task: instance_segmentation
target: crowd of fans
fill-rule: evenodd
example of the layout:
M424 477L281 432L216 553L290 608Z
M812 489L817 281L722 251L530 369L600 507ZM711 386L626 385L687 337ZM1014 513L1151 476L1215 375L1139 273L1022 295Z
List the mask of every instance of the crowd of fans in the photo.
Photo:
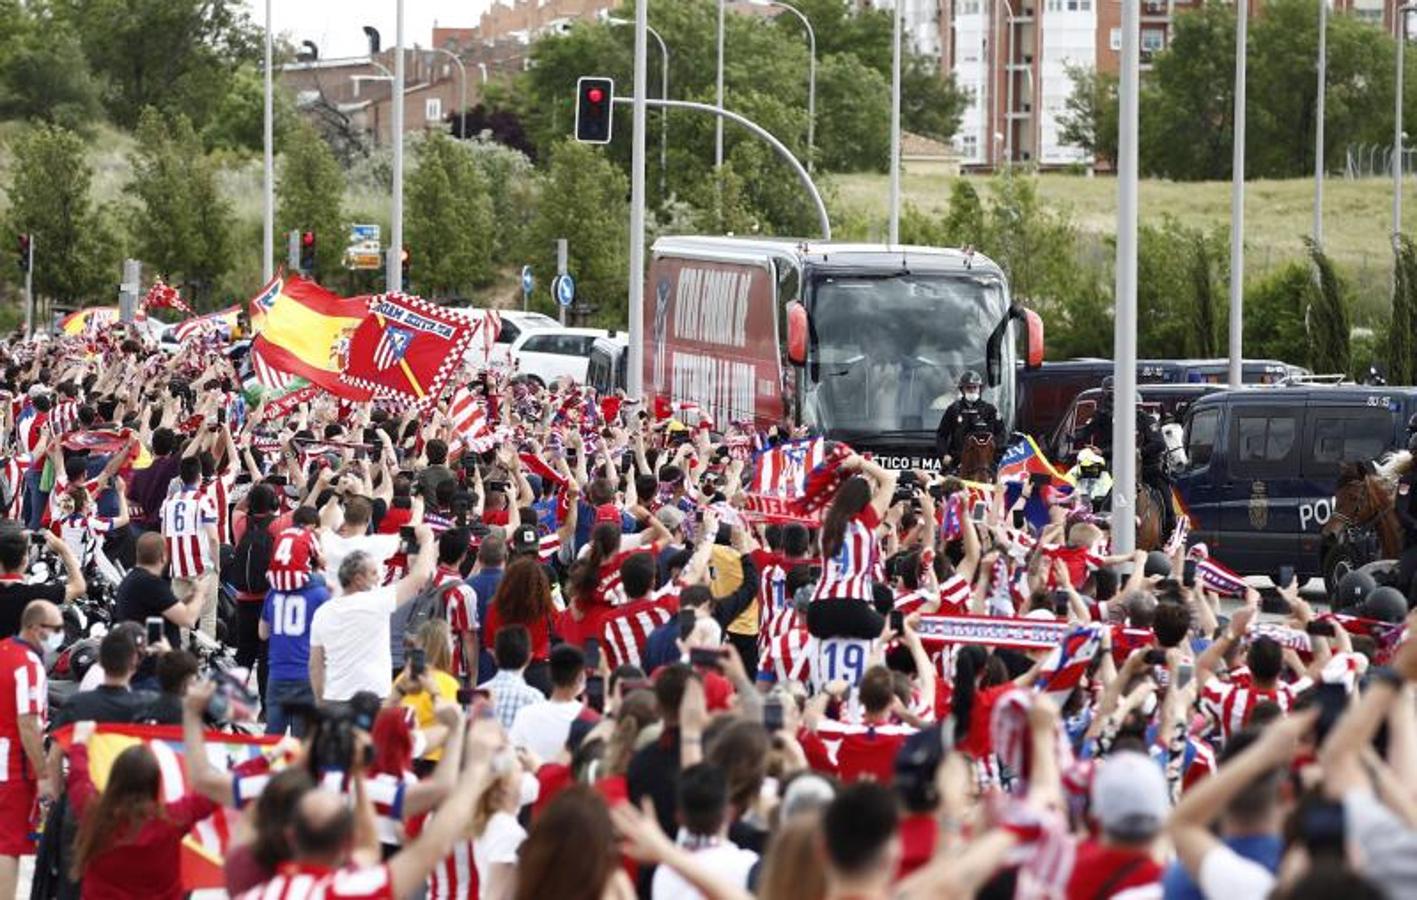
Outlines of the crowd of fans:
M135 336L11 343L0 354L0 752L0 897L15 893L22 858L35 853L33 896L181 897L183 836L224 808L226 891L247 898L851 898L906 897L1212 898L1417 897L1417 645L1401 627L1316 613L1289 584L1263 618L1254 589L1224 608L1181 528L1163 553L1109 556L1105 524L1041 479L985 486L927 472L895 473L835 446L822 462L820 510L768 517L754 500L754 457L794 438L561 384L476 379L489 439L454 419L445 402L401 411L321 397L284 409L244 401L238 363L209 341L164 356ZM151 742L136 741L100 766L89 752L96 731L116 723L180 726L184 767ZM229 731L285 736L258 756L230 767L210 744ZM110 622L99 640L86 639L75 609Z

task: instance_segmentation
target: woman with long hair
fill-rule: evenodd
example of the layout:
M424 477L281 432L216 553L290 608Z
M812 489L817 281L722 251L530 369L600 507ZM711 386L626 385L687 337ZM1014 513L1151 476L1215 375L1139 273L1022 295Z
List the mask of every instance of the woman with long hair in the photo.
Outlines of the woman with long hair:
M249 841L228 847L223 866L228 896L235 897L270 880L279 866L293 858L293 850L290 843L290 828L297 805L306 792L315 786L305 767L294 766L285 769L272 777L261 792L250 819L251 836Z
M526 834L516 817L521 804L521 789L523 770L510 748L504 748L493 760L493 769L497 774L477 800L471 825L472 854L478 877L479 895L482 900L506 900L515 892L518 869L518 853Z
M619 520L598 522L593 528L584 555L572 567L568 578L569 596L567 607L558 620L557 629L564 641L582 648L587 638L599 640L604 619L614 607L625 600L620 583L621 566L629 555L645 552L657 558L663 546L673 536L658 518L651 516L644 531L634 535L622 536Z
M853 453L840 464L844 471L856 472L840 486L825 515L821 535L823 570L806 615L809 633L817 638L848 638L872 640L881 635L886 620L872 607L874 583L883 579L878 531L895 489L897 475Z
M69 754L68 797L80 824L74 848L73 879L82 881L83 898L136 897L179 900L184 894L180 876L180 850L183 837L193 825L212 814L218 807L209 799L191 791L173 802L162 802L162 776L157 757L146 743L126 748L112 763L103 793L99 793L91 777L87 742L93 731L93 722L77 724Z
M496 633L505 625L517 624L526 627L532 638L531 661L523 676L526 682L549 696L551 689L549 670L551 623L556 610L551 597L550 583L544 568L536 558L524 557L511 562L505 570L487 610L487 619L482 633L484 647L489 653L494 649Z
M796 814L780 824L773 836L765 857L756 895L763 900L821 900L826 894L825 871L821 856L821 812L816 809Z
M582 784L562 790L536 818L530 832L521 846L514 900L542 900L547 897L562 900L632 900L635 896L634 888L621 866L613 828L604 799L592 789ZM575 853L566 853L566 835L575 835L577 844Z
M406 683L411 679L400 678L406 682L401 705L412 710L415 716L414 726L425 733L434 729L438 724L435 713L435 706L439 700L455 705L460 684L452 672L452 637L448 620L441 618L431 618L421 626L416 636L418 646L424 651L426 672L416 687ZM435 747L424 751L415 764L414 769L421 777L431 770L431 763L436 763L441 757L441 748Z

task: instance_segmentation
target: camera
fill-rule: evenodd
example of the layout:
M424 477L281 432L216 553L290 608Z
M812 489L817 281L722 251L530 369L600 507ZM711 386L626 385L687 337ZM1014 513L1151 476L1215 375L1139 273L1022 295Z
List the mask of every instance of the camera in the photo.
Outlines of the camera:
M326 772L335 771L347 772L354 768L358 731L369 733L379 712L380 700L376 694L361 691L345 703L332 704L316 711L316 726L308 759L312 769L312 776L319 778ZM364 746L364 759L359 761L365 767L372 765L373 749L371 743Z

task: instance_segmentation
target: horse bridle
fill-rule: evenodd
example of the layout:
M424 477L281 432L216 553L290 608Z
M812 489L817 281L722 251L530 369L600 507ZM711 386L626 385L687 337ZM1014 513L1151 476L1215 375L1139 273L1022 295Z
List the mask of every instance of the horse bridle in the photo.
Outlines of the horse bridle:
M1331 514L1331 518L1351 527L1362 527L1380 518L1384 511L1384 501L1377 494L1376 477L1364 475L1363 480L1372 514L1360 520L1356 520L1345 513L1340 512L1335 508Z

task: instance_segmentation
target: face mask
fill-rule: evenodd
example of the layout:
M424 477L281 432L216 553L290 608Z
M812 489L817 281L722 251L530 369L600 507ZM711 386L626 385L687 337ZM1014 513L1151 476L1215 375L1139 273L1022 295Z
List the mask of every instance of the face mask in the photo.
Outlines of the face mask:
M968 390L963 393L964 399L968 402L977 402L980 398L980 392L976 391L968 391Z
M58 631L48 634L43 643L44 649L48 652L54 652L59 650L63 642L64 635L62 631Z

